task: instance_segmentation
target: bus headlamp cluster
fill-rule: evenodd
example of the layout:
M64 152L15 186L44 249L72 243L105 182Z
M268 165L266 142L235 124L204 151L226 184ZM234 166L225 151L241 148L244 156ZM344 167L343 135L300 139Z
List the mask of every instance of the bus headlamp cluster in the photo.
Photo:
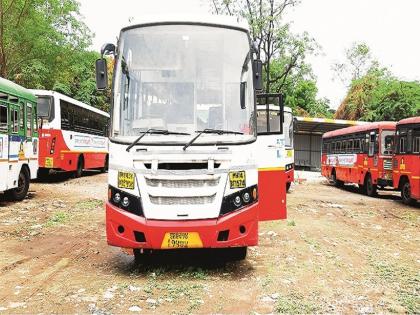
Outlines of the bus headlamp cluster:
M229 196L225 196L223 199L220 215L224 215L241 209L247 206L250 206L258 201L258 190L257 185L246 188Z
M140 197L129 194L112 186L109 186L108 193L108 199L111 204L121 209L140 216L143 216L143 212Z
M287 164L285 168L286 171L292 170L294 168L294 164L292 162L291 164Z

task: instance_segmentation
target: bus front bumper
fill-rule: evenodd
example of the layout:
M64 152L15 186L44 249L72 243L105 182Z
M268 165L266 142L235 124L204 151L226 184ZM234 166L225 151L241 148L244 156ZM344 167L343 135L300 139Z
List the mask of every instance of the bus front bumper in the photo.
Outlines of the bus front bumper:
M241 210L216 219L177 221L149 220L122 210L106 202L106 222L107 240L109 245L126 248L162 249L163 241L166 233L177 232L197 232L204 248L217 248L232 247L255 246L258 244L258 203Z

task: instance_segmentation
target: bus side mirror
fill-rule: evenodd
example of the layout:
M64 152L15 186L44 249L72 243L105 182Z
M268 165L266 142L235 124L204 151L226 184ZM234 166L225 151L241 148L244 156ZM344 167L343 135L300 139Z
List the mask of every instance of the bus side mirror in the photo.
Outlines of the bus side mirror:
M240 85L240 99L241 109L245 109L246 107L246 82L241 82Z
M96 61L96 85L98 90L103 90L107 89L108 85L108 80L107 63L106 59L102 58L97 60Z
M264 90L263 89L262 69L262 61L258 59L256 61L255 59L253 63L254 81L254 86L255 90L260 91Z
M106 55L115 55L116 48L114 44L110 43L106 43L108 44L104 44L101 49L101 56L104 57Z

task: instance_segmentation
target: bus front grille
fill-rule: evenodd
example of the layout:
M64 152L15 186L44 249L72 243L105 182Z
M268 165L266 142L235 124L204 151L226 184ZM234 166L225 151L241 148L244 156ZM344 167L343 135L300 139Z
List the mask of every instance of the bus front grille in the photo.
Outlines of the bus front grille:
M392 160L384 160L384 170L392 170L393 168L392 164Z
M209 204L213 203L216 196L216 194L215 194L211 196L205 196L183 197L171 197L153 196L149 195L150 200L152 204L159 205L200 205Z
M212 179L191 179L185 180L163 179L156 179L146 178L146 184L151 187L175 188L187 188L210 187L214 187L218 185L220 180L220 177Z

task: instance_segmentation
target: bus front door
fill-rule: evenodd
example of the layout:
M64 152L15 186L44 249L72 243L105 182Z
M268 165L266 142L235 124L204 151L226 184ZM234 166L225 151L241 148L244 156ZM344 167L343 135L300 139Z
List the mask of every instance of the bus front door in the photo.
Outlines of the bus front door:
M284 151L285 141L283 131L283 95L275 94L258 95L257 117L258 137L257 137L255 154L258 165L259 206L259 221L286 219L287 215L286 210L286 187L285 164L285 149Z

